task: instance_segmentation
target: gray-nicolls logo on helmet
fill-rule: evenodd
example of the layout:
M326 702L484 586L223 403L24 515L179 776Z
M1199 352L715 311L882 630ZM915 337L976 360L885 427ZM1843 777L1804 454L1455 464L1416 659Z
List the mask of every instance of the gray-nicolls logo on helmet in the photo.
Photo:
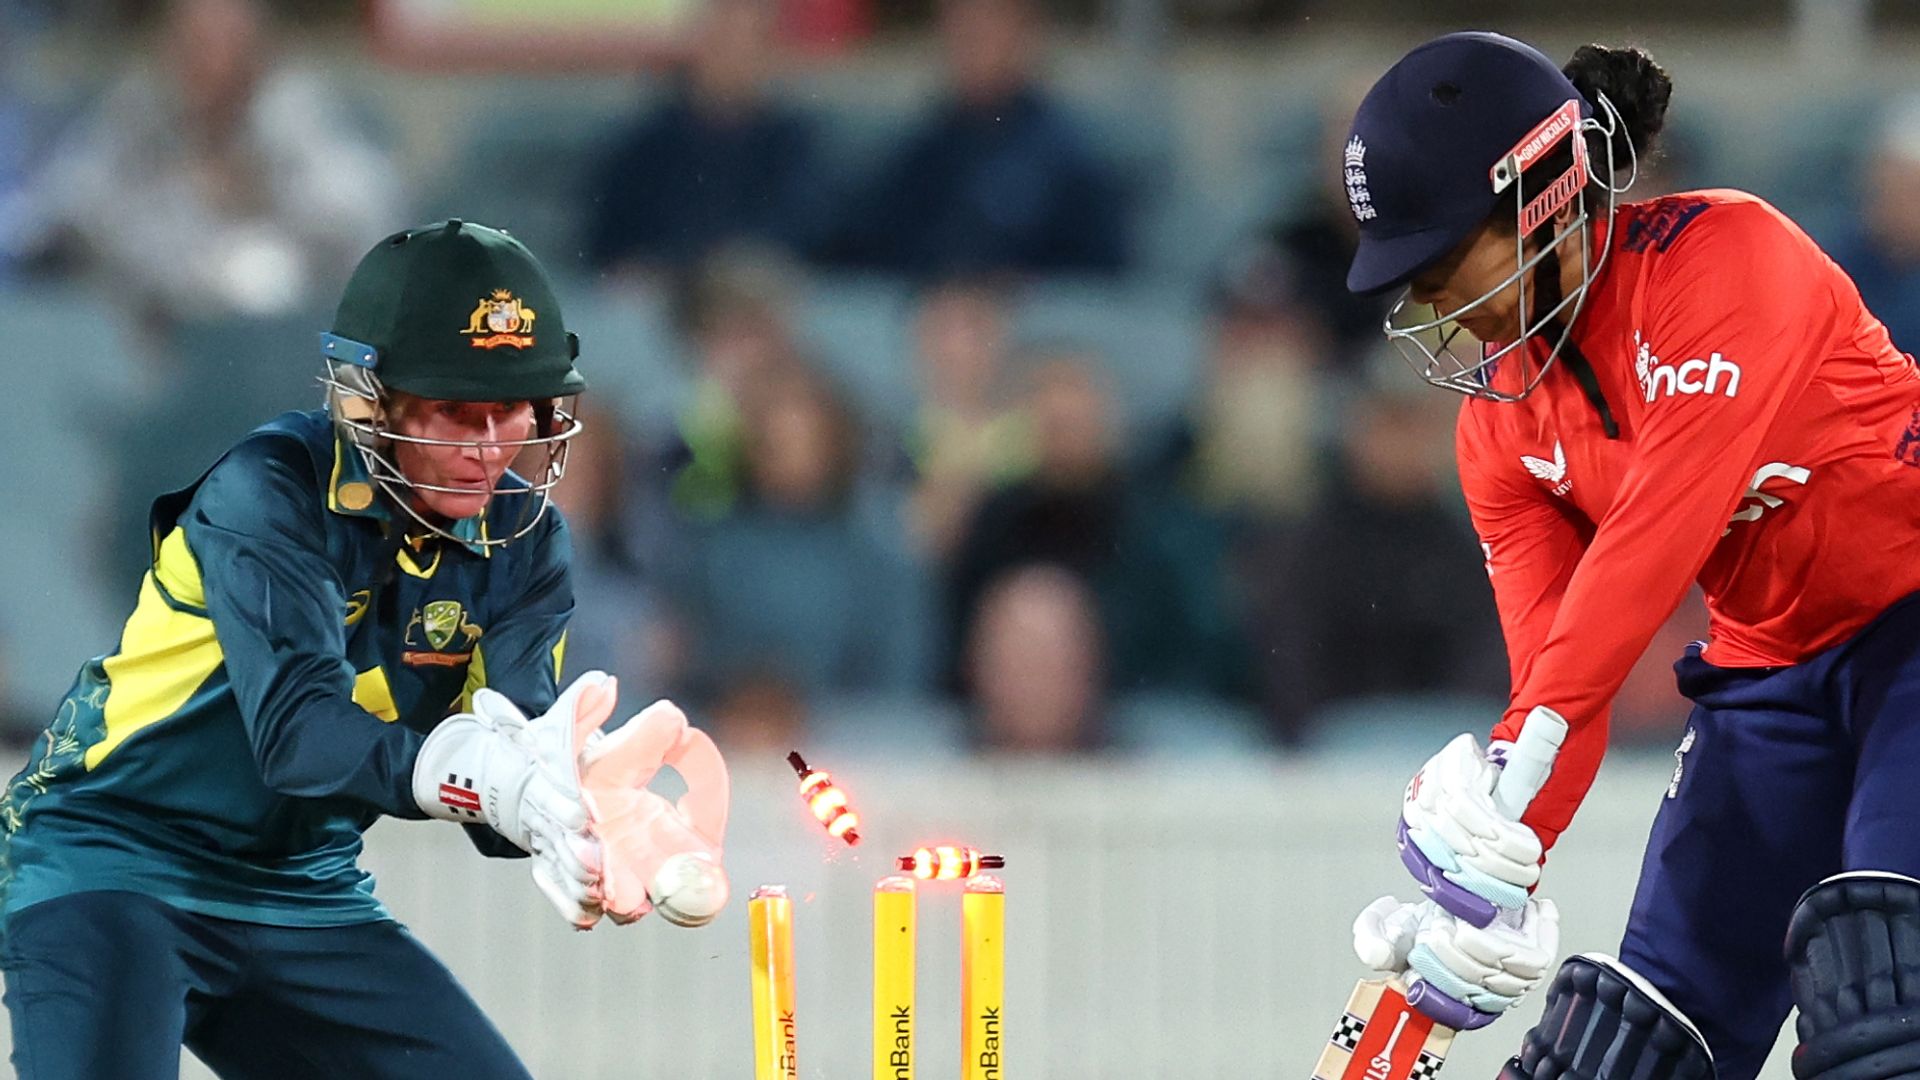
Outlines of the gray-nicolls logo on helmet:
M1363 183L1369 214L1356 214L1360 242L1347 279L1350 291L1371 296L1401 290L1383 329L1426 382L1475 397L1510 402L1526 398L1556 360L1565 360L1613 437L1618 429L1586 361L1572 342L1572 329L1606 262L1611 243L1594 243L1597 228L1610 228L1618 199L1638 177L1640 148L1659 127L1671 82L1639 51L1584 47L1564 71L1530 45L1493 33L1465 32L1444 35L1409 52L1372 86L1356 113L1348 147L1365 149ZM1512 232L1513 262L1470 294L1434 301L1419 284L1456 265L1484 227L1502 240ZM1653 91L1623 112L1592 75L1629 69ZM1357 170L1351 150L1343 168L1350 192ZM1543 357L1528 344L1537 338L1548 346ZM1578 269L1563 286L1563 268Z
M389 236L364 256L346 286L331 331L321 334L327 409L343 441L355 449L369 480L417 525L438 536L484 547L502 546L531 532L548 510L552 490L564 475L569 441L582 430L570 403L586 386L575 367L579 340L567 329L546 272L520 241L501 230L454 219ZM456 534L453 523L420 506L419 492L472 497L476 488L451 486L408 474L396 461L395 444L512 454L519 461L544 456L525 480L509 470L482 488L487 499L477 528ZM442 439L397 430L399 396L458 403L531 403L534 418L531 437L490 440Z

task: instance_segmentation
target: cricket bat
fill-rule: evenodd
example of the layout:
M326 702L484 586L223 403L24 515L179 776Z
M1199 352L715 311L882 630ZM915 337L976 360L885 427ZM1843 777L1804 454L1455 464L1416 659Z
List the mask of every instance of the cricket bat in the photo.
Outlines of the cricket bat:
M1456 1032L1414 1008L1407 1001L1407 986L1400 978L1359 980L1318 1060L1312 1080L1431 1080L1443 1063ZM1564 719L1550 710L1538 707L1528 716L1514 742L1492 796L1496 807L1516 819L1545 783L1568 728Z
M1371 979L1358 982L1314 1070L1313 1080L1430 1080L1440 1068L1456 1033L1407 1004L1405 986L1399 979Z

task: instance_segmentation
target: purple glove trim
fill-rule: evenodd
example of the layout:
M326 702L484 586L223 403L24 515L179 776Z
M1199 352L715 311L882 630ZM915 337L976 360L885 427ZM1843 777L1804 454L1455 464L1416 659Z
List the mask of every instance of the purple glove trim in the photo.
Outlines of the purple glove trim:
M1406 998L1408 1004L1438 1023L1459 1031L1476 1029L1490 1024L1499 1014L1482 1012L1444 993L1423 980L1415 979L1409 988Z
M1397 844L1403 864L1415 879L1424 894L1450 913L1478 928L1483 928L1493 922L1498 910L1491 901L1445 878L1442 869L1431 861L1410 838L1408 826L1403 817L1398 824Z

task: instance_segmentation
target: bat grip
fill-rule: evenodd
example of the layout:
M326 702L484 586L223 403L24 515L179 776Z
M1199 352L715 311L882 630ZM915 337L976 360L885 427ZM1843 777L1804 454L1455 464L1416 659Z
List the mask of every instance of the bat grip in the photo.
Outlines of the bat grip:
M1547 781L1558 753L1569 729L1566 720L1551 709L1539 705L1528 714L1508 753L1506 763L1497 780L1492 796L1496 809L1513 820L1518 820Z

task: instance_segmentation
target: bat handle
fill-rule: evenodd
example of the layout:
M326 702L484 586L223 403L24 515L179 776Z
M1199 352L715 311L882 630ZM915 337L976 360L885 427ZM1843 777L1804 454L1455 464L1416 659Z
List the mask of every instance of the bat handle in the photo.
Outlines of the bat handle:
M1568 731L1567 721L1553 710L1539 705L1528 714L1508 753L1506 763L1496 783L1492 796L1495 807L1509 818L1517 820L1545 784Z

